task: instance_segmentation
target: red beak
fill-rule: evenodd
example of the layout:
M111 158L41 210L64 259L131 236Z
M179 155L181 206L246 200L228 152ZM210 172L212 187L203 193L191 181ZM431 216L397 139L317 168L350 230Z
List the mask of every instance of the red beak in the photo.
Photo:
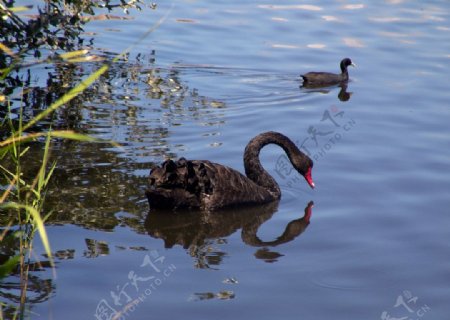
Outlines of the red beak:
M311 174L312 168L310 167L306 173L304 177L305 177L306 180L310 186L310 187L314 189L315 185L312 178Z

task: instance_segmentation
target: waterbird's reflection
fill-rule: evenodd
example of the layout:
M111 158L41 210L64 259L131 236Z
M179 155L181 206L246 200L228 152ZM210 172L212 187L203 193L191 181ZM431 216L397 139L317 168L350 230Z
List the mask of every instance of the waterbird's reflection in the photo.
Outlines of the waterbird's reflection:
M202 248L211 244L211 241L228 237L239 229L242 229L241 234L242 241L248 245L263 248L258 250L255 254L255 256L269 262L275 261L281 254L275 252L271 252L265 247L274 247L284 243L290 242L303 233L309 224L312 213L313 202L311 200L306 207L303 216L288 223L283 233L277 239L270 241L264 241L259 238L257 234L258 230L262 224L271 218L278 208L278 201L261 206L236 209L209 213L201 212L184 212L180 213L153 211L149 212L145 221L145 227L149 235L155 238L163 240L166 248L171 248L175 245L180 245L187 249L197 257L203 252ZM216 254L216 258L220 259Z
M301 89L305 89L309 92L317 92L325 94L327 94L331 92L333 87L327 86L323 87L325 86L307 84L303 84L300 88ZM340 101L344 102L348 101L353 93L354 92L349 92L347 91L348 85L347 83L342 83L335 87L340 87L340 90L337 97Z

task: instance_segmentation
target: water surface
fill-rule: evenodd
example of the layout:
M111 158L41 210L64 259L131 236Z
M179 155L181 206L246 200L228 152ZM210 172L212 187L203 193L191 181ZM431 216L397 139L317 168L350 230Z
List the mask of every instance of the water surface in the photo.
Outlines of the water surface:
M221 318L246 319L394 319L443 319L449 314L450 274L448 218L450 177L448 166L450 160L449 91L450 27L447 1L399 1L349 3L345 1L285 2L237 2L175 1L173 6L159 2L157 10L145 10L126 21L98 21L90 24L98 51L119 53L170 10L165 22L111 69L108 79L97 84L76 114L72 125L76 130L122 143L121 149L106 144L56 143L52 154L59 159L47 205L54 213L49 231L53 251L60 254L52 287L46 298L31 305L32 318L105 319L114 314L126 319ZM313 191L294 171L280 169L282 150L272 145L262 150L262 162L283 188L280 203L256 211L239 210L209 219L201 216L150 219L144 193L149 167L169 157L209 159L243 171L242 154L246 144L254 135L267 130L280 131L304 148L315 161L313 175L317 188ZM302 90L298 74L310 71L338 71L339 60L349 56L358 66L350 71L348 88L333 87L320 90ZM285 242L276 242L290 221L302 218L309 201L314 201L311 220L302 233ZM258 228L255 238L242 231L244 224ZM79 75L95 70L96 64L84 66ZM36 67L32 71L44 78L48 71ZM41 279L51 278L51 272L35 273ZM61 126L68 124L64 114L60 115Z

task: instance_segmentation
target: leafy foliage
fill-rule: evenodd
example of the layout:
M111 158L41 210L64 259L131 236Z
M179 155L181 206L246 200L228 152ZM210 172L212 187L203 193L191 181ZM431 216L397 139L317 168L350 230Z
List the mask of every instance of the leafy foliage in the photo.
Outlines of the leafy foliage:
M42 5L36 8L37 14L21 16L17 14L26 10L35 9L31 6L25 7L14 7L15 0L6 1L0 0L0 43L9 48L17 50L23 54L33 52L35 57L41 57L41 47L47 47L53 49L60 49L66 51L74 50L83 44L83 38L80 36L83 31L84 24L88 21L89 15L94 15L96 10L105 9L109 11L115 8L121 8L127 13L130 8L141 10L142 0L120 0L116 1L112 0L95 1L87 0L62 0L42 1ZM0 50L0 69L6 68L7 66L11 65L15 58L10 55L5 54L4 50Z

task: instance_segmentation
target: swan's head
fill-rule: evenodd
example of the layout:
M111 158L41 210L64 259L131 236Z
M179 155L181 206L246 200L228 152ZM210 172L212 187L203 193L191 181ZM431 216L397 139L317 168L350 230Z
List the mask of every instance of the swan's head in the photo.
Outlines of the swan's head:
M309 157L304 154L303 153L301 157L296 157L292 162L294 167L305 179L311 188L315 188L315 185L312 178L312 174L313 162Z

